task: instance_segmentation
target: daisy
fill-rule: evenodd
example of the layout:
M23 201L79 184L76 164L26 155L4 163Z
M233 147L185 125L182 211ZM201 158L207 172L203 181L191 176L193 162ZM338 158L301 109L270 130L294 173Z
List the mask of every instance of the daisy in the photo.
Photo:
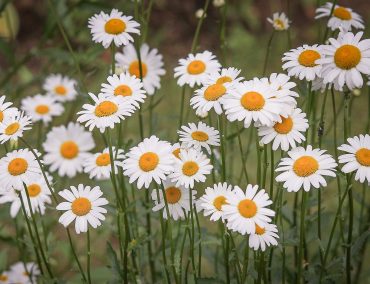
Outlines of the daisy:
M180 159L175 159L174 170L169 176L172 182L176 182L176 186L184 186L187 188L194 188L194 182L204 182L206 179L206 175L210 174L213 167L210 163L210 160L201 152L195 149L189 149L187 150L181 150L179 155Z
M126 104L130 104L135 106L136 108L140 108L139 103L143 103L146 97L145 92L143 88L143 85L140 80L136 76L132 76L128 73L121 73L123 74L110 76L107 78L108 84L104 83L102 84L101 93L105 95L108 98L116 96L121 98Z
M333 8L333 3L327 2L326 4L316 9L316 14L315 19L326 17L330 17L327 26L333 30L340 29L344 31L351 31L352 27L358 29L364 29L363 21L361 16L353 11L349 8L337 5ZM333 13L332 10L333 9Z
M233 187L225 182L226 183L221 183L215 184L211 187L206 187L204 195L200 197L198 203L201 209L204 209L204 216L208 216L211 215L210 218L211 221L218 221L221 217L222 221L224 219L223 212L223 208L222 210L223 205L228 204L227 200L232 193L233 195Z
M100 93L97 97L93 93L89 93L89 95L93 101L93 104L85 104L82 106L83 110L78 112L79 117L77 119L78 122L85 124L85 127L88 127L89 131L92 131L95 127L99 129L102 134L107 127L113 129L116 123L119 123L127 117L132 115L134 111L134 105L125 103L120 97L114 96L108 98L104 95Z
M153 179L159 185L173 169L173 162L174 158L171 149L171 144L165 141L162 141L154 135L149 138L146 138L136 146L130 149L125 160L120 165L122 166L124 175L129 176L129 183L134 183L137 179L137 186L139 189L143 187L148 188Z
M269 83L274 90L279 91L283 90L284 91L288 92L289 96L294 98L299 97L299 94L293 90L292 89L296 87L296 83L290 81L290 76L287 75L282 73L272 73L269 78L261 78L261 81L265 83Z
M322 72L321 76L324 84L329 83L334 83L334 86L339 86L340 89L346 84L349 89L361 88L363 84L362 74L369 75L370 73L370 39L360 40L364 32L360 32L355 35L349 32L347 33L340 33L337 39L329 38L330 45L324 45L322 48L322 53L326 56L316 62L322 65Z
M58 220L65 227L75 220L75 229L76 233L87 232L89 223L94 229L101 225L101 221L105 221L105 217L103 214L107 213L107 210L101 206L108 205L108 199L101 197L103 193L98 185L92 188L89 186L84 186L83 184L79 184L77 188L71 185L70 189L65 189L59 192L59 195L67 201L58 204L56 208L58 210L65 211Z
M109 179L111 171L111 162L109 148L105 148L102 152L99 152L89 156L83 163L84 171L85 173L89 174L89 178L92 179L94 178L99 180L104 179ZM117 173L117 162L123 160L125 156L124 154L124 150L120 149L116 149L115 147L112 147L112 151L114 158L114 163L115 173Z
M0 187L6 190L12 188L19 190L23 188L23 183L29 184L31 181L36 180L41 176L41 170L37 161L32 152L27 149L19 149L7 153L6 156L0 159ZM39 153L36 154L40 155Z
M17 108L13 107L11 107L13 103L11 102L5 102L6 96L1 96L0 99L0 122L1 124L4 120L5 119L9 117L14 116L16 115L18 111Z
M284 106L275 97L279 94L268 84L256 78L254 80L242 82L237 85L234 90L231 90L229 94L223 99L223 107L228 120L232 122L236 120L239 121L244 121L244 127L248 128L252 122L257 122L263 125L271 125L277 121L281 121L280 115Z
M164 68L163 57L161 54L159 54L157 49L150 49L148 45L144 43L140 48L141 74L140 73L140 66L137 54L134 45L131 44L123 48L123 53L116 53L115 58L117 64L123 68L127 72L131 75L140 78L142 74L142 83L148 95L153 95L156 89L159 89L161 86L160 81L160 77L164 75L166 72Z
M24 98L21 102L22 108L26 114L30 116L33 122L42 121L45 125L52 121L52 117L59 116L64 112L64 108L62 104L57 102L56 98L49 95L41 95L39 94L32 97L28 97Z
M341 145L338 149L347 153L339 156L339 163L344 164L342 168L342 172L347 173L356 172L355 179L356 180L364 183L366 179L369 184L370 182L370 135L367 134L361 135L350 138L347 139L348 144Z
M95 144L91 133L84 130L83 126L70 122L67 127L63 126L53 127L46 137L46 141L42 144L45 151L44 160L46 165L50 165L50 171L53 172L58 171L58 175L62 177L67 176L70 178L74 177L76 174L82 172L84 161L91 155L88 151L94 148Z
M177 186L172 182L168 179L163 181L163 185L166 197L166 200L168 204L169 214L175 221L179 219L185 219L185 213L190 212L190 206L189 189L182 186ZM165 206L165 201L163 197L162 189L153 189L151 196L153 201L154 201L155 205L152 210L155 212L161 210L163 211L163 218L167 219L167 212ZM196 190L191 190L192 197L192 201L194 205Z
M115 46L127 45L134 40L131 34L140 34L139 28L140 26L139 22L134 21L132 16L126 16L121 12L114 8L109 14L102 12L91 17L88 22L88 27L90 28L93 41L97 43L101 43L104 48L108 48L114 41Z
M287 70L289 76L293 76L302 80L304 79L308 81L311 81L320 76L322 67L317 61L323 57L321 47L316 44L311 46L306 44L296 49L292 49L288 52L284 53L284 57L282 59L283 62L286 62L282 65L282 69Z
M177 82L179 86L183 86L187 83L192 89L196 85L200 85L204 83L207 79L209 74L215 72L219 70L221 66L217 59L215 55L208 51L203 51L205 52L194 54L189 54L186 59L179 59L179 65L174 70L175 74L174 75L175 78L179 78Z
M227 199L227 204L222 205L222 209L224 213L224 216L227 221L227 227L232 230L241 233L242 235L249 234L256 234L256 225L264 228L275 214L273 210L266 208L268 206L273 203L264 189L258 190L258 185L253 185L249 184L244 192L237 186L234 187L234 194L230 194Z
M174 157L178 159L180 159L180 156L179 156L181 149L186 149L188 148L184 146L179 143L174 143L171 147L171 151Z
M272 24L273 28L277 31L282 31L287 30L290 26L290 21L283 11L280 15L278 12L274 13L272 18L267 18L267 21Z
M256 224L256 226L255 233L250 235L249 238L249 247L255 249L253 250L258 250L260 247L262 251L265 251L267 246L277 246L278 243L276 239L280 237L277 235L278 231L277 226L273 224L267 224L266 226L262 227L261 227Z
M295 148L297 143L299 144L306 140L302 133L305 133L309 126L308 121L306 118L306 114L302 112L302 110L296 107L287 118L282 117L281 122L277 122L272 126L260 126L258 129L258 134L261 138L260 142L263 144L268 144L273 141L272 148L275 152L279 147L284 151L288 151L290 147Z
M288 157L282 158L276 170L278 172L282 172L276 177L276 181L280 182L284 182L283 187L287 189L288 192L298 192L302 187L307 193L310 189L311 185L315 188L326 187L327 183L323 176L329 176L336 177L335 173L337 164L330 154L324 154L326 150L314 149L309 144L306 149L299 147L293 149L288 152Z
M40 271L36 263L30 262L24 264L23 262L17 262L10 267L9 275L10 281L10 283L23 283L28 284L37 283L37 278L40 274Z
M9 284L11 283L9 277L10 276L9 273L11 272L7 271L2 271L0 274L0 284Z
M71 101L75 99L77 95L77 92L76 87L77 83L75 80L63 75L59 74L50 74L45 80L44 85L43 83L43 88L46 92L48 94L53 97L58 101L62 102Z
M188 126L181 126L181 130L177 131L180 137L180 142L182 142L187 149L193 147L196 149L201 150L201 148L205 148L210 155L211 151L210 146L220 146L220 136L219 131L212 127L208 126L202 122L198 122L198 126L194 123L189 123Z
M0 143L3 144L8 141L11 140L17 140L18 138L23 136L23 131L25 131L31 129L31 117L27 116L20 112L19 112L14 115L6 119L1 123L0 124Z

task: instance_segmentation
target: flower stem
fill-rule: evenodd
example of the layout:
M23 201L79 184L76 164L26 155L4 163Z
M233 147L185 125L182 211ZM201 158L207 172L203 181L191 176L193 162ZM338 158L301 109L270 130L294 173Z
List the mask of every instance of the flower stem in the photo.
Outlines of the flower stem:
M298 262L297 283L301 283L303 260L304 243L305 237L305 224L306 204L306 198L307 200L306 191L302 190L301 208L300 221L300 235L299 242L298 261Z
M246 180L247 183L249 183L249 179L248 174L246 169L245 152L244 154L241 138L241 134L239 130L239 125L240 124L236 123L237 127L238 137L238 141L240 153L242 161L242 167Z
M88 228L87 233L87 280L89 284L91 284L91 274L90 270L91 258L90 260L91 256L90 245L91 245L90 240L90 231Z
M223 126L222 115L218 115L217 117L218 121L218 127L220 134L220 141L221 157L222 163L221 174L221 178L223 182L226 180L226 168L225 145L226 147L225 143L223 130Z
M271 48L272 42L275 32L274 30L273 30L269 38L267 45L265 57L264 62L262 75L263 77L266 73L267 68L267 64Z
M84 272L82 268L82 266L79 260L73 244L69 229L67 227L66 230L68 236L69 242L72 252L72 253L74 257L80 272L84 283L88 282Z

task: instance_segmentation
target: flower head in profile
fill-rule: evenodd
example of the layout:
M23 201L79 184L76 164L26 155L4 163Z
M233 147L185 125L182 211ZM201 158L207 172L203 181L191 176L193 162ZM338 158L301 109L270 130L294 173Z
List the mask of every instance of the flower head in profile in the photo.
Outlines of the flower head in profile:
M94 229L101 225L101 221L104 221L107 210L103 206L108 204L108 200L102 197L103 193L98 185L92 188L89 186L85 186L80 184L76 187L71 185L70 189L65 189L59 192L59 194L65 201L58 204L56 208L58 210L65 211L58 220L65 227L66 227L75 220L75 230L77 234L87 232L89 224Z
M342 172L346 173L350 173L355 172L355 180L356 180L362 183L366 182L370 183L370 134L361 135L363 134L347 139L347 144L344 144L337 148L346 153L340 156L339 157L339 163L344 164L342 168Z
M282 31L287 30L290 26L290 21L284 12L279 13L277 12L273 14L272 18L267 18L267 21L272 24L273 28L277 31Z
M363 81L362 74L370 75L370 40L368 39L361 40L364 32L358 32L356 35L350 32L344 33L340 32L337 39L331 38L329 40L330 44L322 46L322 53L325 57L318 60L317 63L322 65L322 71L321 75L324 84L329 83L334 83L334 87L341 89L345 85L351 90L357 88L361 88L363 85Z
M23 132L27 130L31 129L32 122L31 121L31 117L24 115L24 113L19 112L14 115L7 118L1 123L0 124L0 143L3 144L8 141L11 140L17 140L18 138L23 136Z
M194 54L190 54L184 59L179 59L179 66L175 67L174 72L175 72L174 77L177 78L177 82L179 86L183 86L186 84L193 88L196 85L200 85L205 83L208 77L208 75L219 70L221 66L216 57L209 51L203 51L205 52Z
M335 173L337 164L330 154L325 154L326 150L317 149L313 149L311 145L308 145L306 149L302 147L298 147L293 149L288 152L288 157L282 158L276 170L276 171L280 173L276 178L276 182L284 182L283 187L287 189L288 192L296 192L303 188L307 192L313 187L318 189L322 187L326 187L327 183L324 177L327 176L336 177Z
M316 9L316 14L315 19L323 18L330 16L327 26L333 31L339 29L343 31L351 31L352 28L364 30L364 26L362 18L359 14L356 13L350 8L345 7L337 5L333 8L333 3L327 2L322 6Z
M127 153L127 157L121 164L124 175L129 177L129 183L137 182L137 186L139 189L143 187L148 188L153 180L158 184L161 184L163 180L165 180L167 175L172 172L174 156L172 152L172 148L170 143L166 141L162 141L154 135L149 138L146 138L136 146L130 149L131 150Z
M91 17L88 22L88 26L91 31L93 41L97 43L101 43L104 48L108 48L112 43L116 46L126 45L134 41L134 40L131 34L140 34L139 28L140 24L133 20L133 16L126 16L121 12L114 8L109 14L102 12Z
M0 122L1 124L4 120L5 119L9 117L14 116L18 113L18 109L14 107L12 107L13 102L5 102L6 96L1 96L0 99Z
M144 88L148 95L154 95L155 91L161 87L161 83L160 82L161 78L166 72L164 68L163 56L160 54L156 48L151 49L148 45L144 43L140 48L140 65L137 53L133 44L128 45L123 48L123 52L118 52L115 56L116 64L122 68L122 70L137 78L142 79L142 83Z
M256 226L255 233L250 235L249 238L249 247L254 249L256 252L256 250L261 249L261 251L265 251L267 247L272 246L277 246L278 242L277 241L278 237L279 239L277 226L273 224L268 224L263 227L261 227L256 224Z
M46 78L43 85L43 88L47 94L56 99L56 100L61 102L72 101L76 98L77 94L76 85L77 87L77 82L73 79L69 78L68 76L64 76L60 74L52 74L47 77Z
M42 144L45 151L44 160L45 164L50 166L50 171L53 172L58 171L58 175L62 177L66 176L70 178L83 171L83 163L91 154L89 151L93 149L95 145L92 134L84 129L84 127L79 124L70 122L67 126L63 126L53 127L46 137L46 141Z

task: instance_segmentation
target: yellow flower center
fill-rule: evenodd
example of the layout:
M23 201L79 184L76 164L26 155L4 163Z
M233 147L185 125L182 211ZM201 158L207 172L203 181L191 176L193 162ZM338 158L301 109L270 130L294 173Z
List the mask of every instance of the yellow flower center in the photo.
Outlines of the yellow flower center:
M63 158L67 159L71 159L75 158L78 154L79 152L79 148L77 144L75 142L71 141L65 141L60 147L60 152Z
M27 185L27 190L30 197L35 197L39 195L41 191L41 187L37 184L32 184L28 186Z
M4 117L4 115L2 111L0 111L0 123L3 121Z
M293 121L290 117L286 118L282 117L281 116L282 122L275 123L274 128L277 133L282 134L286 134L290 132L292 130L293 126Z
M355 155L358 162L360 164L363 166L368 167L370 166L370 149L364 148L362 148L358 150Z
M35 111L39 114L44 115L42 114L47 114L49 111L50 110L48 105L46 105L40 104L42 105L38 105L35 109Z
M25 159L21 158L16 158L9 162L8 167L8 171L11 175L16 176L20 175L26 172L28 168L28 163Z
M284 29L284 25L283 21L279 19L275 19L274 22L274 23L276 27L276 29L280 30Z
M199 168L198 164L196 162L192 161L188 161L184 163L182 169L183 174L187 176L192 176L196 174L198 172Z
M140 68L139 61L134 61L130 64L129 69L129 73L132 75L137 76L135 77L140 78ZM147 74L148 70L147 65L143 62L141 62L142 74L143 79Z
M200 60L195 60L191 62L190 62L187 68L188 73L192 75L196 75L200 74L204 72L206 68L206 66L204 62Z
M62 96L66 95L67 91L67 90L64 86L60 85L58 87L57 85L54 89L55 93L58 95Z
M117 96L131 96L132 94L132 89L127 85L121 85L117 86L114 90L114 95Z
M307 67L314 67L318 65L315 62L316 60L321 58L320 54L317 51L313 50L306 50L302 52L301 52L298 58L298 63L299 61L300 65Z
M256 203L252 200L248 199L243 199L245 200L240 201L238 205L238 209L240 214L244 217L247 218L251 218L255 216L257 212L257 207Z
M116 35L121 33L125 31L126 27L126 26L125 22L120 19L113 18L113 19L108 20L105 24L105 32L109 34Z
M358 65L361 59L361 53L358 47L351 45L347 44L342 46L337 49L334 55L334 61L337 67L347 70L351 69Z
M176 158L180 159L180 155L179 157L180 151L182 149L179 148L175 149L172 153Z
M257 111L262 109L265 104L265 100L263 96L260 93L251 91L244 94L241 99L241 103L244 108L250 111Z
M86 215L90 212L92 205L89 199L88 199L84 197L82 197L75 199L72 203L71 208L73 213L78 216L82 216Z
M5 131L4 131L6 135L10 135L9 136L14 134L19 130L20 126L21 125L17 122L13 122L15 123L12 123L6 127Z
M259 226L256 224L255 227L255 233L259 235L263 235L265 232L265 228L263 228Z
M215 101L217 100L225 94L226 90L226 88L221 84L217 83L208 87L207 88L204 93L204 98L209 101Z
M333 14L336 17L342 20L351 20L352 18L352 16L349 10L343 7L338 7L334 9Z
M170 204L174 204L178 202L180 200L181 196L181 190L179 188L175 187L170 187L165 190L166 198L167 202Z
M226 200L226 197L221 195L217 197L216 197L213 202L213 204L218 211L221 211L222 207L222 205L228 204Z
M142 155L139 160L139 166L144 172L148 172L154 170L157 166L159 163L159 158L157 154L153 152L147 152Z
M297 176L301 177L305 177L309 176L313 174L319 169L319 165L317 161L317 160L310 156L302 156L295 161L293 165L293 170Z
M228 76L222 76L224 77L219 77L221 78L217 79L216 83L219 84L223 84L228 82L232 82L232 78Z
M208 140L209 138L208 134L202 131L194 131L191 135L192 138L197 141L204 142Z
M110 154L106 153L103 153L99 155L96 159L96 165L100 167L109 165L110 163Z
M4 274L1 274L0 277L0 281L6 282L8 280L8 276Z
M106 117L111 115L117 112L118 108L118 106L114 103L110 101L104 101L100 103L96 106L95 111L95 115L98 117Z

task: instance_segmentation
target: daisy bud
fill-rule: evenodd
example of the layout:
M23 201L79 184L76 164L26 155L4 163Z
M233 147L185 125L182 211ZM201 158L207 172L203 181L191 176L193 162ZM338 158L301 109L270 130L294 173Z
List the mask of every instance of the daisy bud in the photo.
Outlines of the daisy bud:
M203 9L198 9L195 13L195 17L199 19L203 17L204 19L207 15Z

